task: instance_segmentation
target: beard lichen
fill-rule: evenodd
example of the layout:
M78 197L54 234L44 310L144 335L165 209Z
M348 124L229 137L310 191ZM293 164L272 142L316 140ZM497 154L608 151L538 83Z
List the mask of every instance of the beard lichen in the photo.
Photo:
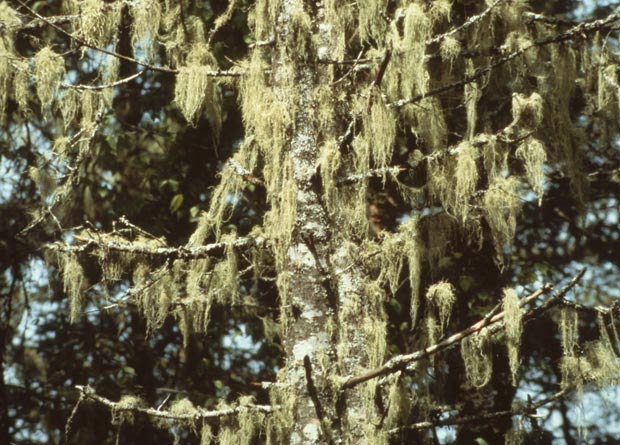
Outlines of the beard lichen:
M381 168L386 167L391 159L396 133L396 119L383 102L382 97L378 94L373 94L371 101L370 111L364 115L364 129L361 137L364 141L354 146L358 147L365 144L364 152L370 153L374 162L376 168ZM360 168L357 171L367 170L368 166ZM364 159L368 159L369 156L360 156Z
M105 47L108 45L119 28L121 20L121 2L102 2L99 0L82 0L77 3L74 14L77 14L79 18L79 25L78 34L80 38L97 47Z
M34 57L34 63L36 80L36 91L41 103L41 109L44 114L49 113L53 99L56 94L65 75L64 59L61 55L56 53L48 47L43 47Z
M70 312L70 322L75 322L81 313L85 300L85 294L87 283L83 269L76 255L72 253L66 253L61 258L62 270L62 274L64 285L64 290L69 298Z
M126 394L121 396L120 400L116 403L111 412L111 423L114 425L133 424L135 420L135 415L133 410L137 408L142 408L146 406L145 402L138 396Z
M544 192L544 165L547 159L546 152L543 145L539 140L533 138L529 138L520 144L516 151L516 157L524 161L527 180L538 197L539 205L541 205Z
M206 109L216 140L219 136L222 121L221 112L221 102L219 88L213 77L208 75L209 72L217 69L217 62L205 44L196 44L191 49L188 56L186 65L179 68L179 72L176 77L175 90L175 102L186 119L191 125L196 125L201 112Z
M468 382L476 388L480 388L486 385L491 379L493 366L492 357L492 340L489 330L483 328L482 330L474 334L464 338L461 342L461 353L465 366Z
M424 7L421 4L417 3L410 3L406 9L403 21L403 35L398 50L402 52L401 91L402 97L409 98L416 94L423 94L427 91L430 77L426 67L425 57L426 47L426 41L430 36L432 29L432 24L428 14L424 11Z
M476 190L476 186L478 179L478 172L476 162L478 155L478 149L468 141L464 141L455 149L457 153L455 162L452 156L444 156L433 159L429 164L430 170L429 188L432 196L437 197L446 211L459 219L463 224L467 219L471 207L470 200Z
M156 45L155 44L162 15L160 2L156 0L142 0L132 3L131 11L133 18L133 24L131 42L135 53L141 49L147 61L152 60L155 54Z
M494 244L500 263L504 247L510 244L514 237L516 229L516 219L521 207L521 203L518 194L519 181L513 177L504 178L500 176L497 176L484 195L484 208L485 216L491 230Z
M519 364L519 356L522 332L523 328L522 323L523 310L520 308L518 295L514 289L504 289L503 304L504 318L507 346L508 351L509 365L511 372L513 385L517 386L517 375Z
M456 300L455 291L454 287L448 281L441 281L430 286L426 293L426 297L428 305L429 316L429 320L437 320L433 322L428 322L430 327L434 327L428 331L442 336L443 332L449 321L453 306Z

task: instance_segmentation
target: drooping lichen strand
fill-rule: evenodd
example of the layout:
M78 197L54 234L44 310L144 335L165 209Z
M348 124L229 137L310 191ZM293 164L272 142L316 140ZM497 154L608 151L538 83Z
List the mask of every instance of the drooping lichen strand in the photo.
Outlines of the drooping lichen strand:
M576 311L564 307L561 312L560 327L561 341L562 349L564 356L573 356L575 352L575 347L578 341L578 315Z
M518 189L519 181L514 177L503 178L498 175L485 193L484 200L484 210L486 219L491 229L494 243L500 263L502 262L502 255L504 247L508 246L512 242L516 230L517 216L521 208L521 204L518 194Z
M294 411L298 396L295 392L293 387L289 385L273 385L270 390L270 399L273 406L278 406L278 410L266 417L266 441L267 445L277 445L289 442L290 438L290 432L294 424Z
M138 408L143 408L147 405L140 397L128 394L124 394L115 405L111 412L111 423L114 425L133 424L135 420L135 412L131 410Z
M452 310L452 308L456 300L455 291L454 287L448 281L441 281L430 286L427 291L426 296L429 307L438 318L438 325L437 327L440 337L443 333L443 329L447 326Z
M411 97L415 94L423 94L427 91L430 77L426 67L425 57L426 47L426 41L430 36L432 30L431 21L423 6L417 2L408 4L403 22L403 33L398 50L402 51L401 90L402 97L407 98Z
M221 112L221 102L218 85L208 73L217 68L217 63L213 56L205 45L199 44L192 47L189 53L186 66L180 68L176 78L175 89L175 102L188 122L194 125L196 124L202 111L206 109L208 117L213 129L216 139L218 139L222 121Z
M369 112L364 114L364 130L363 135L364 141L368 146L367 150L372 156L376 167L381 168L387 166L391 159L396 133L396 119L384 103L380 95L375 94L372 99L372 103Z
M430 164L430 175L429 184L432 195L438 198L445 210L458 218L462 223L466 221L471 206L470 200L476 190L476 186L478 179L478 172L476 162L478 155L478 149L468 141L464 141L455 149L457 153L455 161L453 156L444 156L433 160Z
M41 109L44 114L49 112L53 100L65 75L64 59L61 55L56 53L48 47L44 47L35 55L34 60L36 83L36 91L41 103Z
M244 396L239 398L239 406L240 410L236 417L224 420L222 423L218 437L218 444L223 445L237 445L254 443L258 437L259 433L264 429L265 417L264 413L258 412L245 407L254 402L253 397L249 396Z
M483 329L479 332L463 339L461 343L461 353L465 366L468 382L476 388L480 388L486 385L490 381L492 374L492 340L488 329Z
M268 195L268 199L277 199L274 195L279 191L282 184L282 165L284 158L282 152L287 139L287 130L293 122L293 108L289 104L295 97L294 91L276 97L265 76L267 68L262 52L256 49L245 65L245 74L240 81L239 90L243 119L247 134L251 135L253 144L258 148L265 163L263 174ZM282 89L289 89L289 82L293 82L292 78L282 78ZM292 77L293 73L287 71L286 75Z
M544 182L545 178L544 173L544 165L547 159L546 151L543 145L539 140L533 138L529 138L520 144L516 152L516 156L524 162L526 172L526 176L532 188L538 197L539 205L541 205L544 192Z
M528 96L520 94L513 94L512 103L512 111L513 121L511 125L520 124L518 125L531 130L535 130L541 125L543 118L543 99L541 95L535 92Z
M385 30L385 21L381 18L386 6L383 1L375 0L361 0L357 2L358 12L358 29L359 37L362 42L366 42L370 39L375 39L380 41L384 38Z
M504 289L503 306L507 346L508 352L509 364L511 372L513 385L517 386L517 375L519 364L519 356L523 326L522 321L523 312L519 305L519 299L514 289Z
M61 257L62 267L62 274L64 285L64 290L69 298L70 312L70 322L75 322L81 314L85 299L85 292L87 284L83 269L75 254L69 253Z
M73 13L76 14L79 7L79 37L93 45L99 47L106 47L113 38L119 27L121 19L121 2L102 2L99 0L79 0L78 7L74 9Z
M56 179L54 176L50 175L48 170L44 169L40 169L35 167L30 167L29 172L31 178L36 185L39 190L42 199L44 200L53 194L57 186Z
M147 61L152 60L155 54L156 46L155 41L157 37L162 14L161 6L159 0L142 0L132 3L131 12L133 16L133 24L131 42L135 53L140 51L144 54Z

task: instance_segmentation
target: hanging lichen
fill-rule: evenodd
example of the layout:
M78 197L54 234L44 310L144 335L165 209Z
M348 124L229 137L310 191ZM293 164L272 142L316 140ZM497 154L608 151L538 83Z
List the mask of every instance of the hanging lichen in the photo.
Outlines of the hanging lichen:
M373 38L378 39L382 39L385 27L384 20L381 19L385 6L383 2L375 0L361 0L357 3L358 11L358 31L360 39L363 42Z
M477 148L468 141L464 141L455 149L456 155L456 162L451 155L436 158L429 163L430 173L429 184L432 195L438 198L445 210L458 218L463 224L466 220L471 208L470 200L476 190L476 186L478 179L478 172L476 162L478 155Z
M82 0L78 3L79 7L79 36L94 46L105 48L112 39L119 27L121 19L121 2L102 2L99 0ZM77 10L72 13L77 13Z
M523 312L520 306L520 302L515 289L504 289L503 304L504 318L509 364L512 376L512 382L515 387L517 384L517 375L519 364L519 357L522 332L523 328L522 323Z
M121 396L120 400L115 404L111 411L111 423L114 425L133 424L135 420L135 414L134 410L138 408L145 408L145 402L138 396L125 394Z
M423 6L418 3L410 3L405 11L405 15L403 21L403 34L399 49L402 53L403 61L401 75L401 91L402 97L407 98L411 97L415 94L423 94L427 91L429 82L429 74L426 68L425 56L426 48L426 41L430 36L432 28L429 16L424 10Z
M505 178L498 176L485 193L484 198L484 208L486 219L491 229L494 243L500 262L504 247L510 244L513 240L516 229L516 219L521 207L521 203L519 198L517 189L519 184L518 179L511 177Z
M39 190L42 199L45 200L53 194L57 186L56 179L54 176L50 175L48 169L42 169L34 167L30 167L29 172L31 178L34 182Z
M492 341L490 333L486 328L461 340L461 353L465 366L468 382L476 388L484 387L491 379L493 366L492 357Z
M371 153L376 167L381 168L386 166L391 159L396 133L396 119L390 111L385 105L380 95L373 95L372 103L369 112L364 114L364 128L363 137L365 141L369 146L366 150Z
M201 428L200 437L200 445L209 445L213 442L214 436L212 430L209 424L205 422L204 422Z
M186 65L179 68L179 72L176 77L175 90L175 102L188 122L195 126L201 112L206 110L217 139L221 128L221 101L218 87L209 72L217 69L217 62L205 45L194 45L189 53Z
M155 53L156 46L154 41L157 37L162 13L161 9L160 2L156 0L141 0L133 3L131 10L133 17L133 22L131 42L135 53L140 49L144 52L146 60L152 60Z
M525 165L526 176L532 188L538 197L539 205L541 205L544 192L544 165L547 159L546 152L543 145L539 140L533 138L529 138L520 144L515 154L518 158L523 160Z
M35 55L34 60L36 83L36 91L41 103L41 109L44 114L49 112L53 100L65 75L64 59L61 55L56 53L48 47L44 47Z
M440 46L440 52L442 59L452 65L457 58L461 51L461 44L458 39L452 36L448 36L441 41Z
M464 98L466 106L466 113L467 125L466 138L469 140L473 139L476 132L478 103L482 94L482 91L477 82L466 83L464 90ZM467 77L474 75L475 69L472 61L468 61L465 74Z
M529 129L537 129L541 124L544 116L543 113L543 100L540 94L535 92L527 97L521 94L513 94L512 101L512 111L513 121L511 125L519 124L519 125Z
M426 297L429 307L438 318L438 323L437 327L439 336L443 335L443 329L447 326L452 310L452 308L456 300L454 287L448 281L441 281L430 286L426 293Z
M64 285L64 290L69 298L70 312L70 322L75 322L81 314L85 300L85 294L87 283L83 268L74 253L67 253L61 257L62 269L62 274Z
M578 341L578 315L576 311L564 307L561 312L560 328L562 349L564 356L573 356L575 352L575 348Z

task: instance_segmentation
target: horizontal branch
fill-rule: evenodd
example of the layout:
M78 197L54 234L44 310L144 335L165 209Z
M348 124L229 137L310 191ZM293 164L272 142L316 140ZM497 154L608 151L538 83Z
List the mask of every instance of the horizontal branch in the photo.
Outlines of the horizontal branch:
M464 339L488 326L493 328L493 333L502 328L502 322L506 312L501 312L491 317L485 317L467 328L443 340L436 344L415 352L408 354L399 355L389 360L382 366L357 376L349 378L342 384L341 389L348 389L375 378L381 377L404 369L410 364L428 357L458 344ZM533 318L558 303L565 294L573 287L577 284L585 272L585 268L577 274L566 286L539 307L529 311L523 316L524 320ZM548 283L520 301L520 307L523 307L540 296L548 293L552 290L553 286Z
M510 410L499 411L477 415L463 416L454 416L443 420L425 421L415 423L404 427L400 427L389 430L387 434L394 435L407 431L429 429L436 427L460 425L474 423L481 423L500 418L518 415L533 417L537 415L536 410L563 397L570 391L570 388L565 388L546 398L531 404L522 404L522 407Z
M462 24L442 34L436 36L426 41L426 45L440 42L446 38L456 34L466 29L470 26L480 21L492 11L502 0L496 0L479 14L470 17Z
M147 70L141 70L141 71L112 83L108 84L100 85L75 85L63 83L61 87L81 90L101 90L115 87L129 82L137 78L143 74Z
M121 54L114 51L99 47L90 43L86 40L76 36L66 31L55 21L50 20L35 11L22 1L18 0L16 1L33 16L50 26L63 35L80 45L125 61L133 63L143 67L148 70L172 74L177 74L180 70L168 67L153 65L126 55ZM242 72L231 70L211 70L203 74L210 77L234 77L241 76Z
M418 160L409 162L408 165L398 165L372 169L360 174L356 174L350 175L336 179L336 186L342 186L351 185L366 179L381 178L389 174L395 176L405 172L413 170L423 163L435 160L445 156L458 155L463 149L457 145L439 151L435 151L418 159ZM477 147L481 147L493 140L508 143L517 143L532 135L531 132L516 139L508 139L502 136L512 128L514 124L511 124L491 135L482 134L475 137L471 143Z
M126 412L146 414L151 417L181 421L212 420L239 414L241 412L249 410L265 413L273 413L273 407L268 405L244 405L233 408L227 408L208 411L196 406L195 412L185 413L178 413L134 405L126 405L118 402L114 402L106 398L96 394L90 386L75 385L76 389L78 389L83 397L87 398L107 407L115 412Z
M479 79L486 74L512 60L520 56L529 50L536 47L540 47L555 43L560 43L577 38L585 38L588 34L599 31L608 27L620 19L620 12L616 12L602 19L581 23L564 32L545 38L536 40L531 44L500 58L486 67L477 69L473 74L455 82L436 88L425 93L416 95L409 99L402 99L388 105L394 108L398 108L408 104L417 103L425 98L438 95L473 82Z
M226 248L231 246L236 249L247 249L253 247L265 245L268 239L261 237L250 237L240 238L230 242L224 242L214 243L202 246L192 247L181 246L177 247L158 247L150 246L144 243L121 242L110 240L103 238L85 238L78 236L73 236L79 245L71 245L64 243L53 243L47 247L51 250L78 253L88 253L96 250L116 252L157 257L164 259L182 259L186 260L219 257L223 255Z

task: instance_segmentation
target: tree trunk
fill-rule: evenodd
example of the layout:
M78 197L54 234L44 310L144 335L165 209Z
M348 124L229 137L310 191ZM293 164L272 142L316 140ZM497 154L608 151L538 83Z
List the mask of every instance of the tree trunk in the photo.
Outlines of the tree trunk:
M280 374L278 383L284 390L287 402L294 396L291 443L356 443L362 436L364 415L360 390L356 389L344 396L337 387L339 375L347 375L367 365L366 339L355 312L360 306L362 280L356 268L350 266L353 252L337 235L337 220L330 215L323 201L323 189L317 173L321 144L325 136L321 132L315 115L319 105L316 95L317 87L331 83L328 69L317 63L317 55L329 56L330 45L324 29L322 7L303 0L286 0L281 3L277 23L277 34L272 64L275 94L290 103L295 117L285 149L291 162L296 192L296 204L297 210L291 242L285 257L284 277L280 284L280 292L284 295L284 344L286 355L286 367ZM313 24L312 35L304 36L307 52L305 57L288 43L296 39L292 16L304 9L310 16L319 18ZM290 87L291 67L293 71L295 88L292 95Z

